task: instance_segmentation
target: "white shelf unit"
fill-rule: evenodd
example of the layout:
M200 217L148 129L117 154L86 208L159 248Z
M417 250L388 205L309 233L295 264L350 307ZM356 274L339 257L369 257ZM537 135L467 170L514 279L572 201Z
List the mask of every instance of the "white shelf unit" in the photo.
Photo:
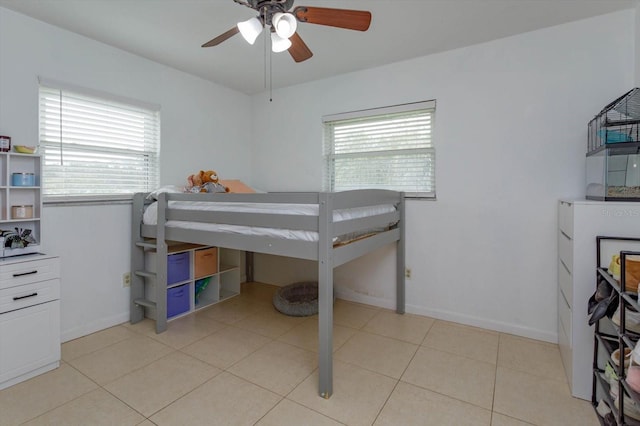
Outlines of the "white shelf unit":
M613 202L578 200L560 200L558 208L558 333L559 347L572 395L590 401L592 392L593 349L594 328L588 325L589 316L587 310L588 300L595 290L597 284L593 266L596 258L596 237L600 235L640 237L640 203L632 202Z
M15 231L15 228L22 229L30 229L38 244L31 244L24 248L13 249L0 247L0 258L19 254L34 253L39 251L41 240L41 219L42 209L41 172L41 156L36 154L22 154L10 152L0 152L0 230ZM34 186L18 186L12 185L12 177L13 173L32 173L34 177ZM32 206L32 217L26 218L12 217L12 206Z
M174 276L179 278L168 283L157 283L155 277L145 277L145 298L155 303L158 297L167 297L167 320L172 320L223 301L240 293L240 251L236 250L188 243L169 243L168 248L168 277ZM145 255L145 271L151 272L156 270L158 264L155 250L146 250ZM156 319L156 310L152 307L145 307L145 316L152 319ZM201 280L207 280L207 286L196 296L196 291ZM185 271L181 271L184 266L180 263L186 260L188 264ZM177 262L172 262L172 257ZM171 272L171 268L177 269Z

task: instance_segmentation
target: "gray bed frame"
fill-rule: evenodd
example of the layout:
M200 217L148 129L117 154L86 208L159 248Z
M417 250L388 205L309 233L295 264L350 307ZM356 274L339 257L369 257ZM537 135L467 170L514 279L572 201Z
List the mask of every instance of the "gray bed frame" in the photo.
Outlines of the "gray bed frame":
M328 399L333 391L333 302L333 272L334 268L388 244L397 243L396 310L400 314L405 312L405 208L404 193L384 190L356 190L343 192L240 194L187 194L161 193L158 197L158 225L144 225L142 219L145 205L150 204L146 193L135 194L133 201L132 234L132 254L131 323L140 322L144 317L144 307L156 308L156 333L162 332L167 329L166 312L167 241L175 241L216 246L246 251L278 255L317 261L319 285L319 395ZM237 213L173 209L168 201L190 201L315 204L319 206L318 216L253 213ZM218 232L214 232L163 226L169 220L239 225L313 231L318 233L319 239L313 242ZM377 205L393 204L398 208L394 212L333 223L333 210ZM379 227L383 228L396 221L398 226L343 245L333 245L333 237ZM155 249L157 253L156 271L140 271L144 265L144 250ZM144 277L152 276L157 280L155 303L145 299Z

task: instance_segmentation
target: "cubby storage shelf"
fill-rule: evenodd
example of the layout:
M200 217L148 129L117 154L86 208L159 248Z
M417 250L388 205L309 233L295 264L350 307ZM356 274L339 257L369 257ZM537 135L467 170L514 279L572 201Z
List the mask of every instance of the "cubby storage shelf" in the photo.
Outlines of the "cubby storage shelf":
M13 232L16 228L24 230L29 229L37 244L30 244L24 248L8 248L0 247L0 257L5 257L38 252L40 248L41 236L42 195L41 184L41 157L37 154L23 154L11 152L0 152L0 230ZM13 173L26 173L33 176L33 185L21 186L11 184ZM15 206L29 206L25 209L18 210L26 217L14 217L11 210Z
M240 252L237 250L187 243L169 242L168 246L167 269L167 277L177 279L169 283L157 283L154 277L150 276L145 279L145 298L155 303L157 294L166 294L167 300L167 320L172 320L189 314L240 294ZM155 250L146 250L145 255L145 270L152 275L157 271L158 264ZM156 320L156 313L154 307L145 307L145 316ZM156 241L150 240L145 242L152 246ZM206 285L199 291L201 284L206 280ZM155 287L160 284L160 293Z

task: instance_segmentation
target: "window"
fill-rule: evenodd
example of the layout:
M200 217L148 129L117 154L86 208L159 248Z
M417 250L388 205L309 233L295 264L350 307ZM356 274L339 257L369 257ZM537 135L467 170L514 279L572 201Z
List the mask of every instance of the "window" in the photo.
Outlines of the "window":
M63 89L46 86L41 83L39 91L40 104L40 148L43 158L43 194L46 200L81 200L130 198L133 193L150 191L158 187L159 173L159 108L143 106L134 102L116 100L112 97L84 93L80 91Z
M432 134L435 111L435 101L429 101L334 115L323 118L324 126L324 189L328 191L339 191L370 188L404 191L410 197L435 197L435 151L432 140Z

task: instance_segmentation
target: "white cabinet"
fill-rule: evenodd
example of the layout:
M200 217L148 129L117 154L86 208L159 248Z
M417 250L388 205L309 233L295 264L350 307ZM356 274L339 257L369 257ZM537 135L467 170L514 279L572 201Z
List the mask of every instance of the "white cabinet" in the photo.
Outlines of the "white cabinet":
M60 356L60 273L58 257L40 254L27 255L0 259L0 389L13 385L59 366Z
M171 243L168 248L167 269L167 283L157 284L155 278L147 278L145 289L145 298L155 302L157 292L156 285L161 285L166 288L167 306L167 319L175 318L219 302L240 293L240 251L231 249L185 243ZM145 271L155 271L158 265L156 251L146 251L145 256ZM154 308L146 308L146 316L155 319Z
M28 253L38 252L41 239L41 230L40 221L42 210L41 181L41 157L36 154L24 154L9 152L0 152L0 230L14 232L23 232L28 229L36 242L30 244L24 248L8 248L0 247L0 257Z
M581 200L561 200L559 204L558 221L558 331L560 351L570 387L573 396L588 400L591 400L593 357L593 327L588 325L587 302L596 289L596 275L593 268L596 263L596 236L609 236L640 237L640 203L624 202L605 202Z

